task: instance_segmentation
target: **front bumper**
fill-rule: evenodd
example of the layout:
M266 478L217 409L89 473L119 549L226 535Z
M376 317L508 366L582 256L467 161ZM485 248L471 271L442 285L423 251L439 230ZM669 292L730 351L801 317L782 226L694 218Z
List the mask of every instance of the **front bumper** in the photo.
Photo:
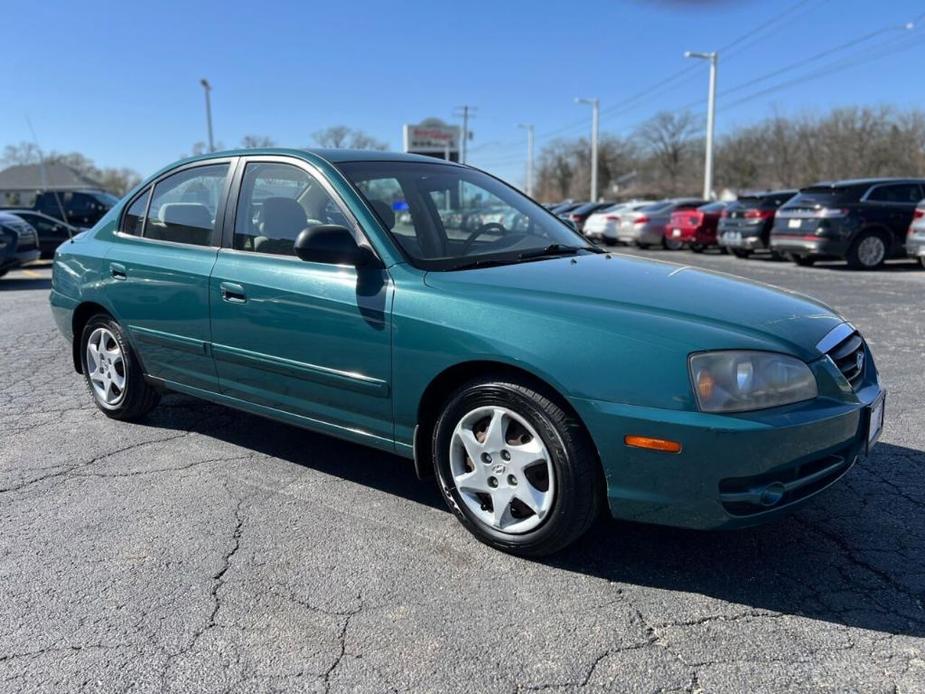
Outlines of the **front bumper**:
M870 406L882 393L876 378L853 394L854 402L824 396L808 402L758 412L730 415L659 409L577 398L573 403L591 432L600 453L606 479L609 508L614 518L699 529L742 527L762 523L798 507L844 475L858 459L866 455ZM682 442L683 450L677 455L625 446L625 435L649 436ZM770 507L759 501L762 490L775 483L790 490Z
M0 256L0 270L7 270L22 266L40 259L41 253L40 249L36 248L31 250L17 251L8 255Z

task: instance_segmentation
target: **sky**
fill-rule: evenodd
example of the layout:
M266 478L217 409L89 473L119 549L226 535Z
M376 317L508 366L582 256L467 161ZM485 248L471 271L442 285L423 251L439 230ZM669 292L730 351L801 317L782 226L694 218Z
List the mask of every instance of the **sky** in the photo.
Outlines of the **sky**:
M3 53L6 70L0 89L0 147L35 138L44 150L80 151L101 166L131 167L145 176L190 152L195 142L207 139L202 77L211 81L215 140L232 148L247 134L268 136L281 146L308 146L315 132L335 124L359 128L401 150L403 125L434 116L453 123L456 106L475 106L469 162L520 184L524 174L526 136L519 123L535 125L537 154L552 138L588 135L591 108L574 103L575 96L601 99L601 132L630 137L639 123L661 110L705 112L708 65L683 58L684 50L719 51L717 134L778 114L822 113L836 106L888 103L901 108L921 107L922 67L925 63L925 0L585 0L578 2L467 1L463 2L265 1L257 3L173 1L142 3L47 0L13 5L4 12Z

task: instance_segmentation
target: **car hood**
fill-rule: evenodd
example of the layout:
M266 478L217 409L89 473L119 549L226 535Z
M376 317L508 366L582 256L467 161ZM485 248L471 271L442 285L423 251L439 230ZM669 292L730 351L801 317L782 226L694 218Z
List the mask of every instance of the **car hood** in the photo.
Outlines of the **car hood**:
M668 262L648 260L617 254L594 254L462 271L426 273L425 282L431 287L495 306L506 305L516 311L529 311L551 317L557 324L564 320L598 330L602 329L665 345L681 345L685 350L746 348L785 351L809 361L820 356L814 345L844 319L826 305L805 296L732 276Z

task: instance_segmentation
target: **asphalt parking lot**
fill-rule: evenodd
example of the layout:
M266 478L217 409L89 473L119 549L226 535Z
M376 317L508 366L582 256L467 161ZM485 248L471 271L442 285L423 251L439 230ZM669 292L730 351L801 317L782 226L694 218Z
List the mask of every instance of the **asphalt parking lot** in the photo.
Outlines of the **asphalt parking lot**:
M47 310L48 267L14 272L0 281L0 692L230 691L481 691L560 690L753 692L803 690L914 692L925 689L925 271L901 261L873 273L854 273L835 263L812 268L708 254L649 252L648 256L734 273L820 298L852 320L868 338L889 392L885 431L875 453L811 505L777 524L743 531L703 533L603 521L576 546L543 562L524 561L491 550L472 539L445 509L432 483L419 483L405 460L180 396L169 396L141 425L109 421L93 405ZM600 364L602 376L619 374L620 364Z

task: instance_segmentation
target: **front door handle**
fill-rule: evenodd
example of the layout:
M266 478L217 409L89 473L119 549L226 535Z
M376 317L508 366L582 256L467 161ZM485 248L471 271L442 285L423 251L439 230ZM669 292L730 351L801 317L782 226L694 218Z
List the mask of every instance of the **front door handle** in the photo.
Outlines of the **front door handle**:
M246 303L247 299L244 289L241 285L235 283L225 282L220 282L220 292L223 300L230 303Z
M127 280L127 272L125 266L118 263L110 263L110 273L113 278L117 280Z

